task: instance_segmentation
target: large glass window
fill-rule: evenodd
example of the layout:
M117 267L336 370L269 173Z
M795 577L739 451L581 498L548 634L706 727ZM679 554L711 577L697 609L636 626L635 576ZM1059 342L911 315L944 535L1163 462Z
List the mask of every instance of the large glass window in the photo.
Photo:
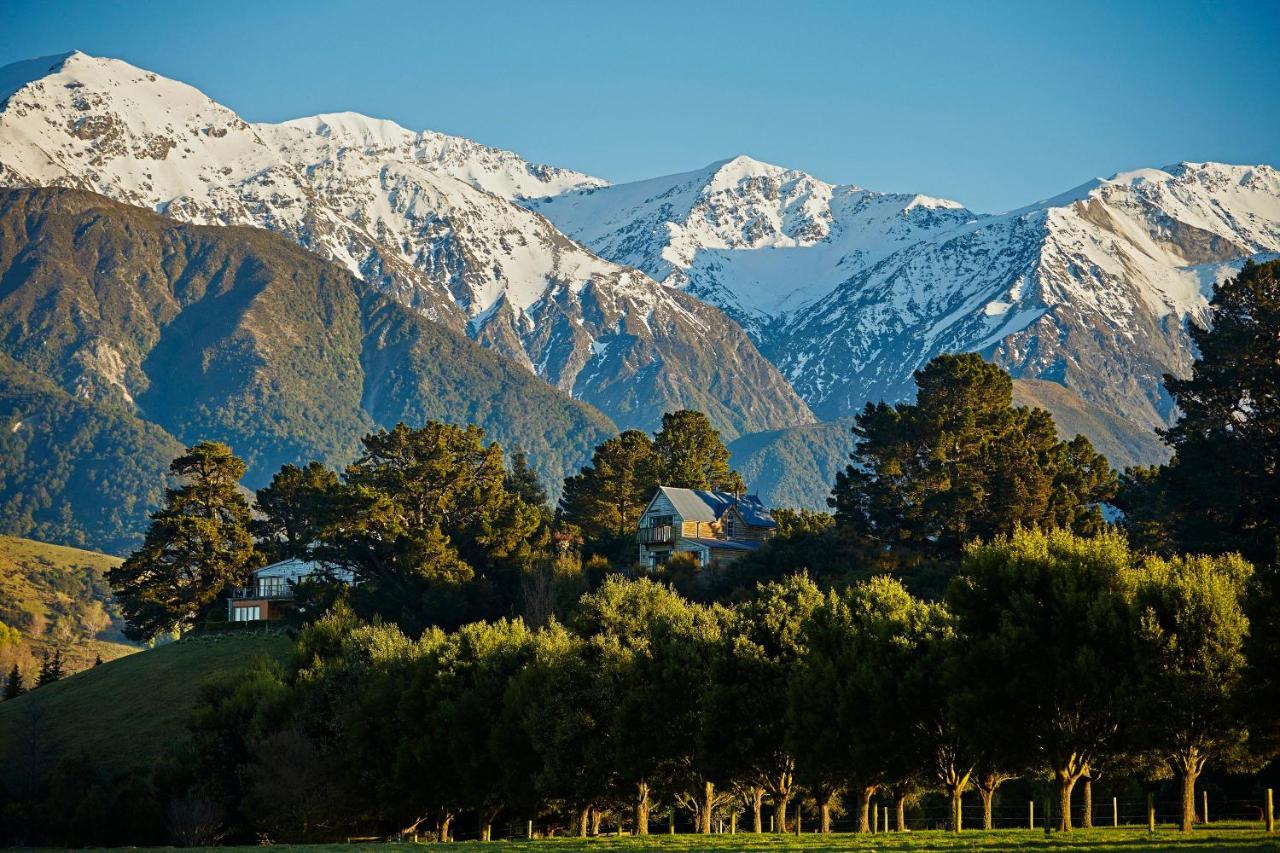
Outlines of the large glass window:
M240 622L261 620L261 605L255 605L253 606L239 606L234 608L233 617L233 621Z

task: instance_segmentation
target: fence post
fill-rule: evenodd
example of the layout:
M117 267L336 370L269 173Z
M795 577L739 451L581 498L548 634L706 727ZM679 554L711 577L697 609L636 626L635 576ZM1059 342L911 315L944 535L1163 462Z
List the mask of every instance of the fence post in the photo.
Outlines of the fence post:
M1034 804L1034 800L1029 800L1028 804L1029 808L1029 819L1028 828L1033 831L1035 827Z
M1113 827L1119 827L1118 816L1118 798L1113 796Z
M1044 803L1045 808L1044 825L1044 832L1046 836L1051 835L1052 829L1052 796L1046 796Z
M1149 833L1154 834L1156 829L1156 819L1154 797L1154 793L1148 793L1147 798L1148 822L1148 827Z
M883 809L884 821L884 831L889 833L890 821L889 810L889 806L886 805Z
M675 835L675 807L673 804L669 813L669 835Z
M1269 788L1266 791L1266 807L1265 811L1266 823L1266 830L1268 834L1274 833L1274 828L1273 789Z
M774 816L770 814L769 821L769 832L774 834L775 830L775 823Z
M737 813L735 812L730 815L730 834L736 834Z
M1208 799L1208 795L1207 790L1202 791L1203 811L1203 822L1206 826L1210 823Z
M528 819L527 824L527 838L531 840L533 837L533 821Z
M880 810L878 806L872 803L871 807L872 811L872 834L877 834L879 831L879 818Z

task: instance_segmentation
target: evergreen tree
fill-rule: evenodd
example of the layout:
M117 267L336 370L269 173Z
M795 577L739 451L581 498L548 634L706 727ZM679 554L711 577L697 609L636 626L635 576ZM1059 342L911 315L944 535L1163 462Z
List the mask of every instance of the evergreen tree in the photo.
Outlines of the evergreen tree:
M269 485L257 491L255 507L259 516L250 524L262 550L269 552L271 557L281 559L291 556L304 556L308 548L318 540L331 515L330 504L339 484L337 473L314 461L302 468L290 464L284 465L273 477Z
M529 506L545 509L549 502L548 495L537 474L529 464L528 456L523 449L514 448L511 453L510 466L507 473L506 482L507 490L521 498Z
M416 431L402 424L363 438L364 452L347 470L345 481L333 497L333 523L326 528L314 556L351 570L360 582L359 595L382 615L413 631L430 624L457 624L490 614L483 610L507 610L518 599L520 570L545 546L542 514L508 490L501 446L484 442L484 430L431 421ZM469 581L481 579L492 594L487 602L467 601Z
M596 447L590 464L581 469L580 473L566 479L560 505L561 516L567 522L577 526L588 540L627 536L633 531L645 506L652 496L657 484L653 441L640 430L628 430Z
M705 414L689 409L664 414L661 427L654 435L655 474L658 484L680 488L705 489L735 492L745 492L745 485L740 474L729 467L729 454L718 431L714 429Z
M22 675L18 664L15 662L12 667L4 686L3 699L7 700L15 698L25 692Z
M1247 263L1239 274L1218 287L1211 301L1212 327L1191 327L1190 333L1199 355L1188 379L1165 376L1165 385L1181 412L1178 422L1162 435L1175 453L1169 464L1157 470L1131 471L1118 502L1127 514L1129 527L1140 535L1144 544L1196 553L1240 553L1254 564L1265 565L1275 560L1280 539L1280 260L1261 264Z
M171 463L170 469L183 483L181 487L167 490L165 506L154 514L142 547L110 573L110 580L128 624L126 634L134 640L146 640L168 631L189 629L232 588L243 584L258 558L249 529L250 510L237 485L246 467L225 444L201 441Z
M102 665L104 661L99 653L95 655L95 659L93 665L95 667Z
M35 686L38 688L62 679L65 673L60 649L56 649L51 657L45 652Z
M854 433L858 440L851 464L839 475L829 502L839 522L891 549L908 547L957 557L965 541L1011 533L1016 527L1067 528L1083 534L1096 532L1104 526L1099 505L1115 493L1115 477L1108 464L1081 435L1069 442L1059 441L1051 415L1041 410L1012 406L1012 384L1008 373L972 354L938 356L915 374L917 400L907 405L869 404L856 420Z

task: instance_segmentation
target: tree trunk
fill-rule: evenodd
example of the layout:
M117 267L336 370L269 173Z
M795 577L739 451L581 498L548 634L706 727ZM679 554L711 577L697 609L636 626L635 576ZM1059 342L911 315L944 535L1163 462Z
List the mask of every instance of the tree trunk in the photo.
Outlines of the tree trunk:
M1071 832L1073 828L1071 813L1071 798L1073 789L1078 777L1066 772L1058 772L1059 788L1059 807L1060 811L1059 822L1059 830L1063 832Z
M452 818L452 814L445 814L440 820L438 824L438 832L437 837L439 842L442 843L449 841L449 836Z
M819 803L819 832L823 834L829 834L831 830L831 804L832 794L826 794Z
M591 810L589 806L585 806L579 811L578 822L578 838L588 838L590 813Z
M994 791L979 786L978 791L981 799L983 812L983 830L993 830L993 820L992 815L993 797Z
M781 795L776 798L774 803L775 829L777 833L786 834L788 827L788 813L789 795Z
M871 785L861 788L861 800L858 833L868 834L871 832L870 819L870 806L871 800L879 786L874 785Z
M762 824L762 808L764 791L762 787L757 786L752 789L753 832L760 835L763 831Z
M1191 832L1196 819L1196 811L1195 792L1197 777L1196 773L1183 767L1182 774L1181 821L1180 826L1181 832Z
M600 831L603 814L600 809L593 807L591 810L591 835L594 837L600 835Z
M712 811L714 803L714 783L707 781L704 784L704 794L701 806L701 825L700 830L701 834L707 835L711 834L712 815Z
M650 787L647 781L641 781L636 784L636 797L634 805L634 812L635 834L646 837L649 833Z
M1092 812L1092 789L1091 785L1092 781L1091 775L1085 775L1082 779L1082 790L1083 808L1081 822L1082 828L1088 829L1093 827Z
M895 798L896 821L896 832L906 832L905 809L907 797L905 794L900 794Z
M957 785L952 785L949 790L950 800L950 808L949 827L951 831L959 833L962 828L962 806L961 801L963 788Z

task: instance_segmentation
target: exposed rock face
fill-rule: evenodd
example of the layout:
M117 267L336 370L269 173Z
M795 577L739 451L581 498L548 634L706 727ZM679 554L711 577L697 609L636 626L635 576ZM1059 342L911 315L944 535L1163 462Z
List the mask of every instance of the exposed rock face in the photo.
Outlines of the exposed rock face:
M775 368L718 308L588 252L511 199L602 184L591 176L525 162L516 155L440 134L411 132L392 123L353 114L324 115L275 125L251 125L193 88L120 62L77 53L0 68L0 184L81 187L194 224L254 225L280 233L346 269L379 292L514 359L564 391L599 406L622 426L654 427L663 411L686 406L706 409L726 435L810 421L813 415Z

